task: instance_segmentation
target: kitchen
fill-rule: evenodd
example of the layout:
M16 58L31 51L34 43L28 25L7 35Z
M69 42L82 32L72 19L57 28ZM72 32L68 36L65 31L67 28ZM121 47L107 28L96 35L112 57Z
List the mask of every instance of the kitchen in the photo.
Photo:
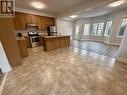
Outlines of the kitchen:
M14 21L15 28L17 39L18 44L20 49L21 55L23 58L28 56L27 48L31 48L39 46L43 46L44 50L46 51L50 50L64 47L68 47L70 44L70 36L65 35L65 36L60 34L60 32L58 35L55 22L55 18L51 17L47 17L35 15L26 13L16 12L15 13L15 18L13 19ZM23 43L24 41L24 45Z
M3 1L5 5L10 7L2 7L7 9L7 15L0 14L0 85L0 95L126 95L127 91L126 75L127 73L127 65L125 64L127 59L127 29L125 32L125 27L127 23L127 9L123 9L123 6L127 7L127 2L122 0L118 0L120 2L113 2L117 0L114 0L60 0L15 0L15 2L12 0ZM119 34L119 29L124 38L117 38L117 30ZM119 46L115 46L115 42L117 42L118 40ZM13 6L9 6L13 3L15 8L12 10ZM107 13L104 15L103 13ZM10 3L8 2L13 1Z

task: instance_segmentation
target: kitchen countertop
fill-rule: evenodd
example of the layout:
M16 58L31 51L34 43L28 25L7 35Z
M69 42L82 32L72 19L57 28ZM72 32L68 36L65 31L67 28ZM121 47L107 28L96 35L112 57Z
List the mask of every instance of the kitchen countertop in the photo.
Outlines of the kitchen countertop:
M64 37L68 37L70 35L62 35L60 36L42 36L45 38L53 38Z
M16 37L16 40L25 40L25 37L23 36L21 37Z

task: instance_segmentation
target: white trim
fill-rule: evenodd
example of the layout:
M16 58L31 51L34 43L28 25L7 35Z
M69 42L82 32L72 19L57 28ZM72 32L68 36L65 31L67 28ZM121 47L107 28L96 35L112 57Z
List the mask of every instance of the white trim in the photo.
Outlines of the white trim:
M12 69L11 65L10 65L7 57L1 42L0 43L0 67L2 72L5 73L11 71Z
M127 63L127 59L119 58L115 59L120 62Z
M122 39L124 35L122 36L117 35L117 38Z
M103 42L106 44L118 46L120 46L120 44L115 43Z
M3 89L7 79L7 73L5 73L4 77L0 86L0 95L2 95Z
M117 33L117 38L121 38L122 39L124 35L124 34L120 36L119 33L120 33L120 29L122 25L124 19L127 19L127 17L122 17L121 20L119 27L119 31ZM125 32L125 31L124 30L124 32Z
M55 17L55 15L48 13L43 12L39 12L31 10L18 8L15 8L15 11L20 12L32 14L37 15L50 17Z

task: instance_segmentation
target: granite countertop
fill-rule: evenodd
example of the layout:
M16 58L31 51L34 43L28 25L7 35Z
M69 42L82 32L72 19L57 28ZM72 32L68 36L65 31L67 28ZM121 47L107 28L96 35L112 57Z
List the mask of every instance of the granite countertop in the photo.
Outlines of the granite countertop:
M25 40L25 37L21 36L23 37L16 37L16 40Z
M53 38L64 37L68 37L70 35L62 35L60 36L42 36L45 38Z

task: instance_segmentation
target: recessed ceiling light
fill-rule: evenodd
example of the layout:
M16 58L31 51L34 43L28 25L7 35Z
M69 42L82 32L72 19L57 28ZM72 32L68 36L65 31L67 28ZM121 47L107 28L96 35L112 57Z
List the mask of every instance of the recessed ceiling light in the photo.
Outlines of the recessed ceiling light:
M126 0L119 0L117 1L116 1L108 5L110 7L116 7L121 5L126 2L124 1Z
M69 17L74 18L79 17L76 15L73 15Z
M37 2L32 2L31 5L36 8L38 9L42 9L46 7L43 3Z

